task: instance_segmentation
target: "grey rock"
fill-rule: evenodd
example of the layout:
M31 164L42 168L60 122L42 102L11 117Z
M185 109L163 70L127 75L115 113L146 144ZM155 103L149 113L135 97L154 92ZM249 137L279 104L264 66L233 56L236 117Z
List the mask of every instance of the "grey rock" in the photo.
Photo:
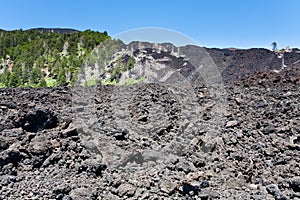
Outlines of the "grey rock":
M66 196L63 196L62 200L71 200L71 197L68 195L64 195Z
M121 184L118 188L117 191L119 196L122 197L126 196L125 195L129 197L132 197L134 194L136 190L136 188L132 185L127 183L123 183L125 184Z
M96 144L91 140L87 140L89 141L85 141L83 144L84 147L89 151L93 153L101 155L101 153L98 148Z
M160 186L160 190L165 193L169 195L173 195L171 194L176 192L175 191L177 188L177 183L173 180L165 180L161 182Z
M2 186L6 186L10 184L11 183L17 182L16 181L16 176L12 175L5 175L1 177L1 182L0 183Z
M34 137L30 144L29 148L29 152L36 155L37 154L46 154L49 149L51 148L50 143L51 142L47 141L46 137L42 135L41 135Z
M233 121L229 121L227 122L225 127L228 128L234 127L238 125L240 123L238 121L234 120Z
M9 146L9 141L4 137L0 136L0 152L7 149Z
M271 185L267 185L266 188L269 194L274 195L272 196L276 196L280 195L281 192L280 191L277 185L275 184L269 184Z
M264 134L268 134L276 132L277 130L274 125L270 124L264 128L263 131Z
M10 109L15 109L17 107L15 103L13 102L0 102L0 106L4 106Z
M69 197L73 200L88 200L93 199L94 194L93 193L94 191L90 189L86 188L79 188L72 190L69 195Z

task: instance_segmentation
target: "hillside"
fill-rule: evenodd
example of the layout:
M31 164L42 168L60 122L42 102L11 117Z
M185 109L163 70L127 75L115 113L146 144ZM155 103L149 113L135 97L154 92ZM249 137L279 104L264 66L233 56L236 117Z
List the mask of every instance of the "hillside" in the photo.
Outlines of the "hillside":
M106 32L101 33L88 30L81 32L68 29L43 29L39 28L25 31L21 30L11 31L0 31L0 86L5 87L16 87L20 86L27 87L34 87L45 86L45 79L50 86L72 84L76 79L78 69L82 66L85 59L94 48L109 37Z

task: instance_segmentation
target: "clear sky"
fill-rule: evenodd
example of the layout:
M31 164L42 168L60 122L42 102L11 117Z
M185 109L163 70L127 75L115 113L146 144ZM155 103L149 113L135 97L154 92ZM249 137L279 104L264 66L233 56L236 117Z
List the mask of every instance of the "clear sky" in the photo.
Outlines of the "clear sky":
M137 28L150 27L157 27L171 29L182 33L197 41L201 46L214 47L236 47L241 48L260 47L271 48L270 45L273 41L277 42L280 49L286 46L295 47L300 47L300 0L179 0L97 0L5 0L0 3L1 10L0 25L0 29L12 30L21 28L26 29L40 27L63 27L72 28L80 30L90 29L100 31L106 31L111 35L115 35L121 32Z

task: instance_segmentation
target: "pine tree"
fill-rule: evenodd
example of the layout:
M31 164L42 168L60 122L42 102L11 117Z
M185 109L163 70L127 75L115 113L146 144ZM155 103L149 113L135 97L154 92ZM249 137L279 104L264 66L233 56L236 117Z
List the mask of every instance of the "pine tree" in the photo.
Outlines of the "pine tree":
M1 82L6 86L8 86L9 85L10 73L8 70L8 68L6 67L3 74L1 74Z
M131 56L128 61L127 66L128 66L128 70L132 69L134 67L135 61L134 57Z
M42 76L41 73L40 69L37 67L35 67L32 71L31 77L30 78L30 82L36 84L38 84L41 77Z
M65 86L67 83L66 78L65 71L63 67L62 66L59 70L58 75L58 84L61 86Z
M8 86L11 87L18 87L19 85L19 76L16 74L18 73L12 72L9 77L9 79Z
M45 79L46 78L42 78L39 83L39 86L42 87L47 87L47 83Z

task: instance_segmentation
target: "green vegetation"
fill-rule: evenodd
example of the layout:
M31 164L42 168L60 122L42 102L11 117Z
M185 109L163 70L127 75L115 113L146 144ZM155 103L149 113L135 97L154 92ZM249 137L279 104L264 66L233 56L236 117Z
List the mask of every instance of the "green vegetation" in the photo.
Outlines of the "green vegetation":
M134 57L131 56L128 61L126 66L128 70L132 69L133 68L136 61L135 61Z
M130 70L134 67L135 62L136 62L134 57L132 56L131 56L127 59L122 59L121 57L117 58L114 64L114 68L112 68L110 69L110 73L111 77L109 78L111 82L117 81L116 82L117 85L119 83L119 79L121 76L122 72L126 72Z
M143 78L140 78L136 80L134 80L130 78L126 80L125 85L128 85L137 84L142 82L146 79L142 77Z
M46 82L48 88L49 87L56 87L57 85L57 81L55 79L51 78L44 78Z
M58 80L57 80L59 85L62 86L68 85L67 84L67 83L65 71L64 67L62 67L59 69L58 76Z
M86 82L86 84L84 85L88 86L92 86L97 85L97 80L95 79L91 79L90 81Z
M19 77L18 76L15 72L11 72L13 73L10 73L9 77L8 86L11 87L17 87L19 84Z
M42 77L41 70L37 67L36 67L32 70L31 74L32 73L30 77L30 78L29 82L33 84L37 84L40 80Z
M105 80L104 85L117 85L117 83L116 79L113 79L109 78Z
M42 78L39 83L39 86L42 87L47 87L47 83L45 79L46 78Z
M106 32L102 33L88 30L81 32L75 32L67 34L63 34L54 32L48 33L43 33L37 30L29 30L27 31L19 30L13 31L0 31L0 87L53 87L59 85L71 85L75 83L79 67L81 67L88 56L92 52L95 47L110 37L108 36Z

